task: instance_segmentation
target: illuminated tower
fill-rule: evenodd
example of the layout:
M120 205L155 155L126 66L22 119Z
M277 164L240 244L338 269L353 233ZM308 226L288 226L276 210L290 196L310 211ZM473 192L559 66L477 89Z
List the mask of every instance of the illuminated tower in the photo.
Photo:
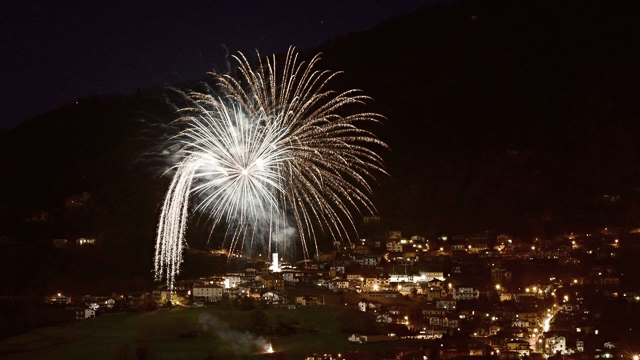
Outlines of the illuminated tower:
M272 263L269 269L273 272L280 272L281 270L279 265L278 254L279 253L273 253L272 256Z

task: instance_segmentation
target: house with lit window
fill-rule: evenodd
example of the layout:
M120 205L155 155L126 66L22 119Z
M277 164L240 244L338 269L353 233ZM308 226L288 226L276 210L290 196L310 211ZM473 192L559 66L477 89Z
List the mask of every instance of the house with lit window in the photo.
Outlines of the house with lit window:
M297 297L296 298L296 304L298 304L304 306L310 306L321 305L321 301L315 296L299 296Z
M193 290L193 296L194 300L200 300L212 302L212 301L216 301L221 299L224 293L224 288L217 285L209 284L207 285L194 285Z
M278 304L283 303L285 302L285 298L279 294L275 292L271 291L268 291L261 294L261 299L269 304Z
M455 287L453 290L453 298L456 300L477 300L479 297L479 291L477 288L471 287Z
M75 317L76 320L82 320L91 318L95 318L96 314L96 311L92 309L86 308L88 309L84 309L76 310Z
M517 353L520 356L530 356L531 351L529 342L522 340L509 340L505 346L505 350L508 351Z
M392 252L399 253L403 251L403 247L400 241L390 241L386 243L386 248L388 252Z
M553 335L545 338L545 352L549 354L554 354L559 352L563 355L566 351L566 337L558 335Z
M451 312L457 309L457 301L455 300L437 300L436 303L436 308L439 309L443 309L448 312Z

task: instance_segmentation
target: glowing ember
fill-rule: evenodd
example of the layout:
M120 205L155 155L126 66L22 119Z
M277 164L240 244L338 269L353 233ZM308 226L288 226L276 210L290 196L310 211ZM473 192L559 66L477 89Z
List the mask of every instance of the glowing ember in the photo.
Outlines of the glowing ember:
M268 349L267 347L266 353L274 353L274 351L272 345L273 344L269 344Z

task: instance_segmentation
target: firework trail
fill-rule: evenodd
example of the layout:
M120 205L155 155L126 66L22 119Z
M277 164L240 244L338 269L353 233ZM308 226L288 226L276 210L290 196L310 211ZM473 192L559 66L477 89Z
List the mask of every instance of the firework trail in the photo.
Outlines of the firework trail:
M374 213L375 208L369 199L374 173L384 173L382 159L370 146L387 147L370 132L357 126L364 122L378 122L382 117L373 113L342 114L345 105L363 102L369 98L354 90L337 93L326 89L326 84L339 73L313 70L319 59L317 55L307 64L299 61L293 47L287 54L282 70L277 69L275 57L260 59L257 68L253 70L243 53L233 57L238 63L239 78L214 74L222 96L190 92L191 106L181 110L183 116L178 120L187 126L174 138L181 146L177 153L174 177L165 198L158 226L154 269L157 281L166 276L170 288L179 272L189 212L189 199L197 199L194 211L205 215L212 223L212 229L223 223L227 225L225 240L232 255L264 237L271 250L273 236L287 231L289 217L293 219L305 257L309 256L311 245L317 253L316 231L328 231L335 240L348 240L348 231L356 231L351 211Z

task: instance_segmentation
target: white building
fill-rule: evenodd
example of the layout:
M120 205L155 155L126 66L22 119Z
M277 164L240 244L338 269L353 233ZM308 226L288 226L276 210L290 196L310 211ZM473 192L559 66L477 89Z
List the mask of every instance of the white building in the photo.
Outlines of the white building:
M363 300L361 300L357 305L359 310L363 312L366 312L367 310L367 302Z
M364 256L363 261L363 265L366 266L376 266L379 264L380 260L380 258L372 255L373 256Z
M389 282L392 283L398 283L407 282L414 283L422 281L426 282L426 278L421 280L419 276L408 275L394 274L393 274L389 276Z
M529 321L521 320L519 319L512 322L512 327L521 328L528 328L529 326Z
M453 298L456 300L475 300L479 298L479 293L478 289L471 287L455 287L453 291Z
M273 253L272 256L272 263L270 267L268 268L273 272L280 272L281 270L279 263L278 253Z
M393 289L397 289L401 294L405 295L410 294L415 291L417 293L422 293L422 289L419 284L415 283L402 283L397 286L397 288L391 288Z
M95 310L89 309L85 309L83 310L77 310L76 313L76 319L78 320L82 320L90 318L95 318L96 313Z
M349 287L349 282L350 281L338 278L336 279L334 279L331 281L331 285L328 287L331 289L338 289L342 290L350 288Z
M389 282L394 283L400 283L404 282L411 283L420 283L433 281L435 279L442 281L444 281L444 274L441 270L436 272L420 272L419 275L394 274L389 276Z
M514 297L512 293L501 293L500 296L500 301L504 302L505 301L511 301L515 298Z
M364 285L368 291L378 291L383 290L388 288L389 284L389 279L384 277L366 277Z
M437 300L436 303L436 308L439 309L444 309L447 311L452 311L457 309L457 304L456 300Z
M444 274L442 271L433 271L431 272L420 272L420 278L422 279L426 279L427 282L431 281L435 279L442 281L446 280L445 279Z
M388 241L386 245L387 251L392 252L402 252L403 248L401 243L398 241Z
M512 340L508 342L507 343L507 350L516 352L521 356L530 356L530 351L531 353L529 342L521 340Z
M545 340L545 352L549 354L554 354L558 352L562 353L566 353L566 339L564 336L554 335L556 336L547 337Z
M116 302L115 299L109 298L110 299L106 299L103 303L103 306L107 308L107 309L111 309L115 306Z
M295 282L295 272L293 271L286 271L282 273L282 277L284 281L289 282Z
M261 298L269 303L279 303L283 300L280 295L274 292L269 291L264 293L261 296Z
M242 274L231 273L227 273L224 278L224 282L225 288L234 288L241 284L245 282Z
M82 238L80 238L76 240L76 244L80 246L87 245L94 245L96 241L96 239Z
M206 301L216 301L222 298L224 292L224 288L216 285L198 285L193 287L193 296L195 299L202 298Z

